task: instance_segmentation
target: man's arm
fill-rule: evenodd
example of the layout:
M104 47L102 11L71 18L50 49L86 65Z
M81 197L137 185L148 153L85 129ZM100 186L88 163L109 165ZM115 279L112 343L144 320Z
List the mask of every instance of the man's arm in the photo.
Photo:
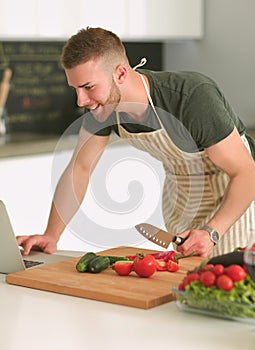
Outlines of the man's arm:
M244 145L236 129L231 133L228 137L216 144L206 149L207 154L214 164L229 176L229 182L221 205L219 209L206 225L214 229L219 232L220 236L224 235L230 228L242 215L250 205L255 198L255 163L251 156ZM187 230L180 235L183 237L190 237L185 243L177 249L184 254L189 254L193 251L202 256L209 256L214 244L210 241L208 233L202 230Z
M255 198L255 163L241 139L236 129L226 138L226 139L215 145L208 148L206 152L215 165L228 174L230 180L220 209L208 223L208 226L214 227L222 235L238 220L250 205Z
M55 252L58 240L67 225L79 208L84 198L89 181L90 176L96 164L104 150L109 140L109 136L98 136L92 135L82 128L80 132L77 145L75 149L71 160L62 175L57 185L53 199L49 217L47 227L43 235L21 236L17 237L17 241L19 245L23 246L24 250L24 255L28 254L33 246L37 246L47 253L51 253Z

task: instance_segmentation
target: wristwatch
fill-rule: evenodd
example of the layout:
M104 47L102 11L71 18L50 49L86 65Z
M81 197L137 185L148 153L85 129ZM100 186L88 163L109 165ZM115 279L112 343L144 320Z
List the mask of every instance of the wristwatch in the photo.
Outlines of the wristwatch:
M211 228L212 227L207 226L203 226L201 230L204 230L208 232L210 236L211 241L214 243L215 246L218 242L220 238L219 234L216 230Z

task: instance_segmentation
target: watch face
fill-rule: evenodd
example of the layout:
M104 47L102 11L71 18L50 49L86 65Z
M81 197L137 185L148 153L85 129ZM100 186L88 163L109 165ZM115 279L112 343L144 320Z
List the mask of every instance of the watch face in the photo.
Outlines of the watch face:
M219 239L219 235L217 231L213 231L211 234L211 240L216 243L217 243Z

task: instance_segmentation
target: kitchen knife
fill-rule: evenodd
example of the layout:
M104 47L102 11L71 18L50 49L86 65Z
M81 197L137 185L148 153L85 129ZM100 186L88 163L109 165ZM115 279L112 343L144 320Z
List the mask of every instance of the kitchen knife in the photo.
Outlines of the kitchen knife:
M140 223L135 226L136 229L141 235L149 240L154 243L162 247L166 248L168 247L170 243L174 243L177 245L181 245L185 240L184 238L174 235L157 227L147 223Z

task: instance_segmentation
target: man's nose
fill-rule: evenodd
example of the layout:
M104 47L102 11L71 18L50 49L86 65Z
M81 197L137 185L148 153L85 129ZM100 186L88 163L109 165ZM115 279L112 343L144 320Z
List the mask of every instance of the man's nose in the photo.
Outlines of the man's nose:
M90 97L89 99L88 93L83 90L78 90L76 91L77 95L77 105L80 107L84 107L88 105L89 105Z

